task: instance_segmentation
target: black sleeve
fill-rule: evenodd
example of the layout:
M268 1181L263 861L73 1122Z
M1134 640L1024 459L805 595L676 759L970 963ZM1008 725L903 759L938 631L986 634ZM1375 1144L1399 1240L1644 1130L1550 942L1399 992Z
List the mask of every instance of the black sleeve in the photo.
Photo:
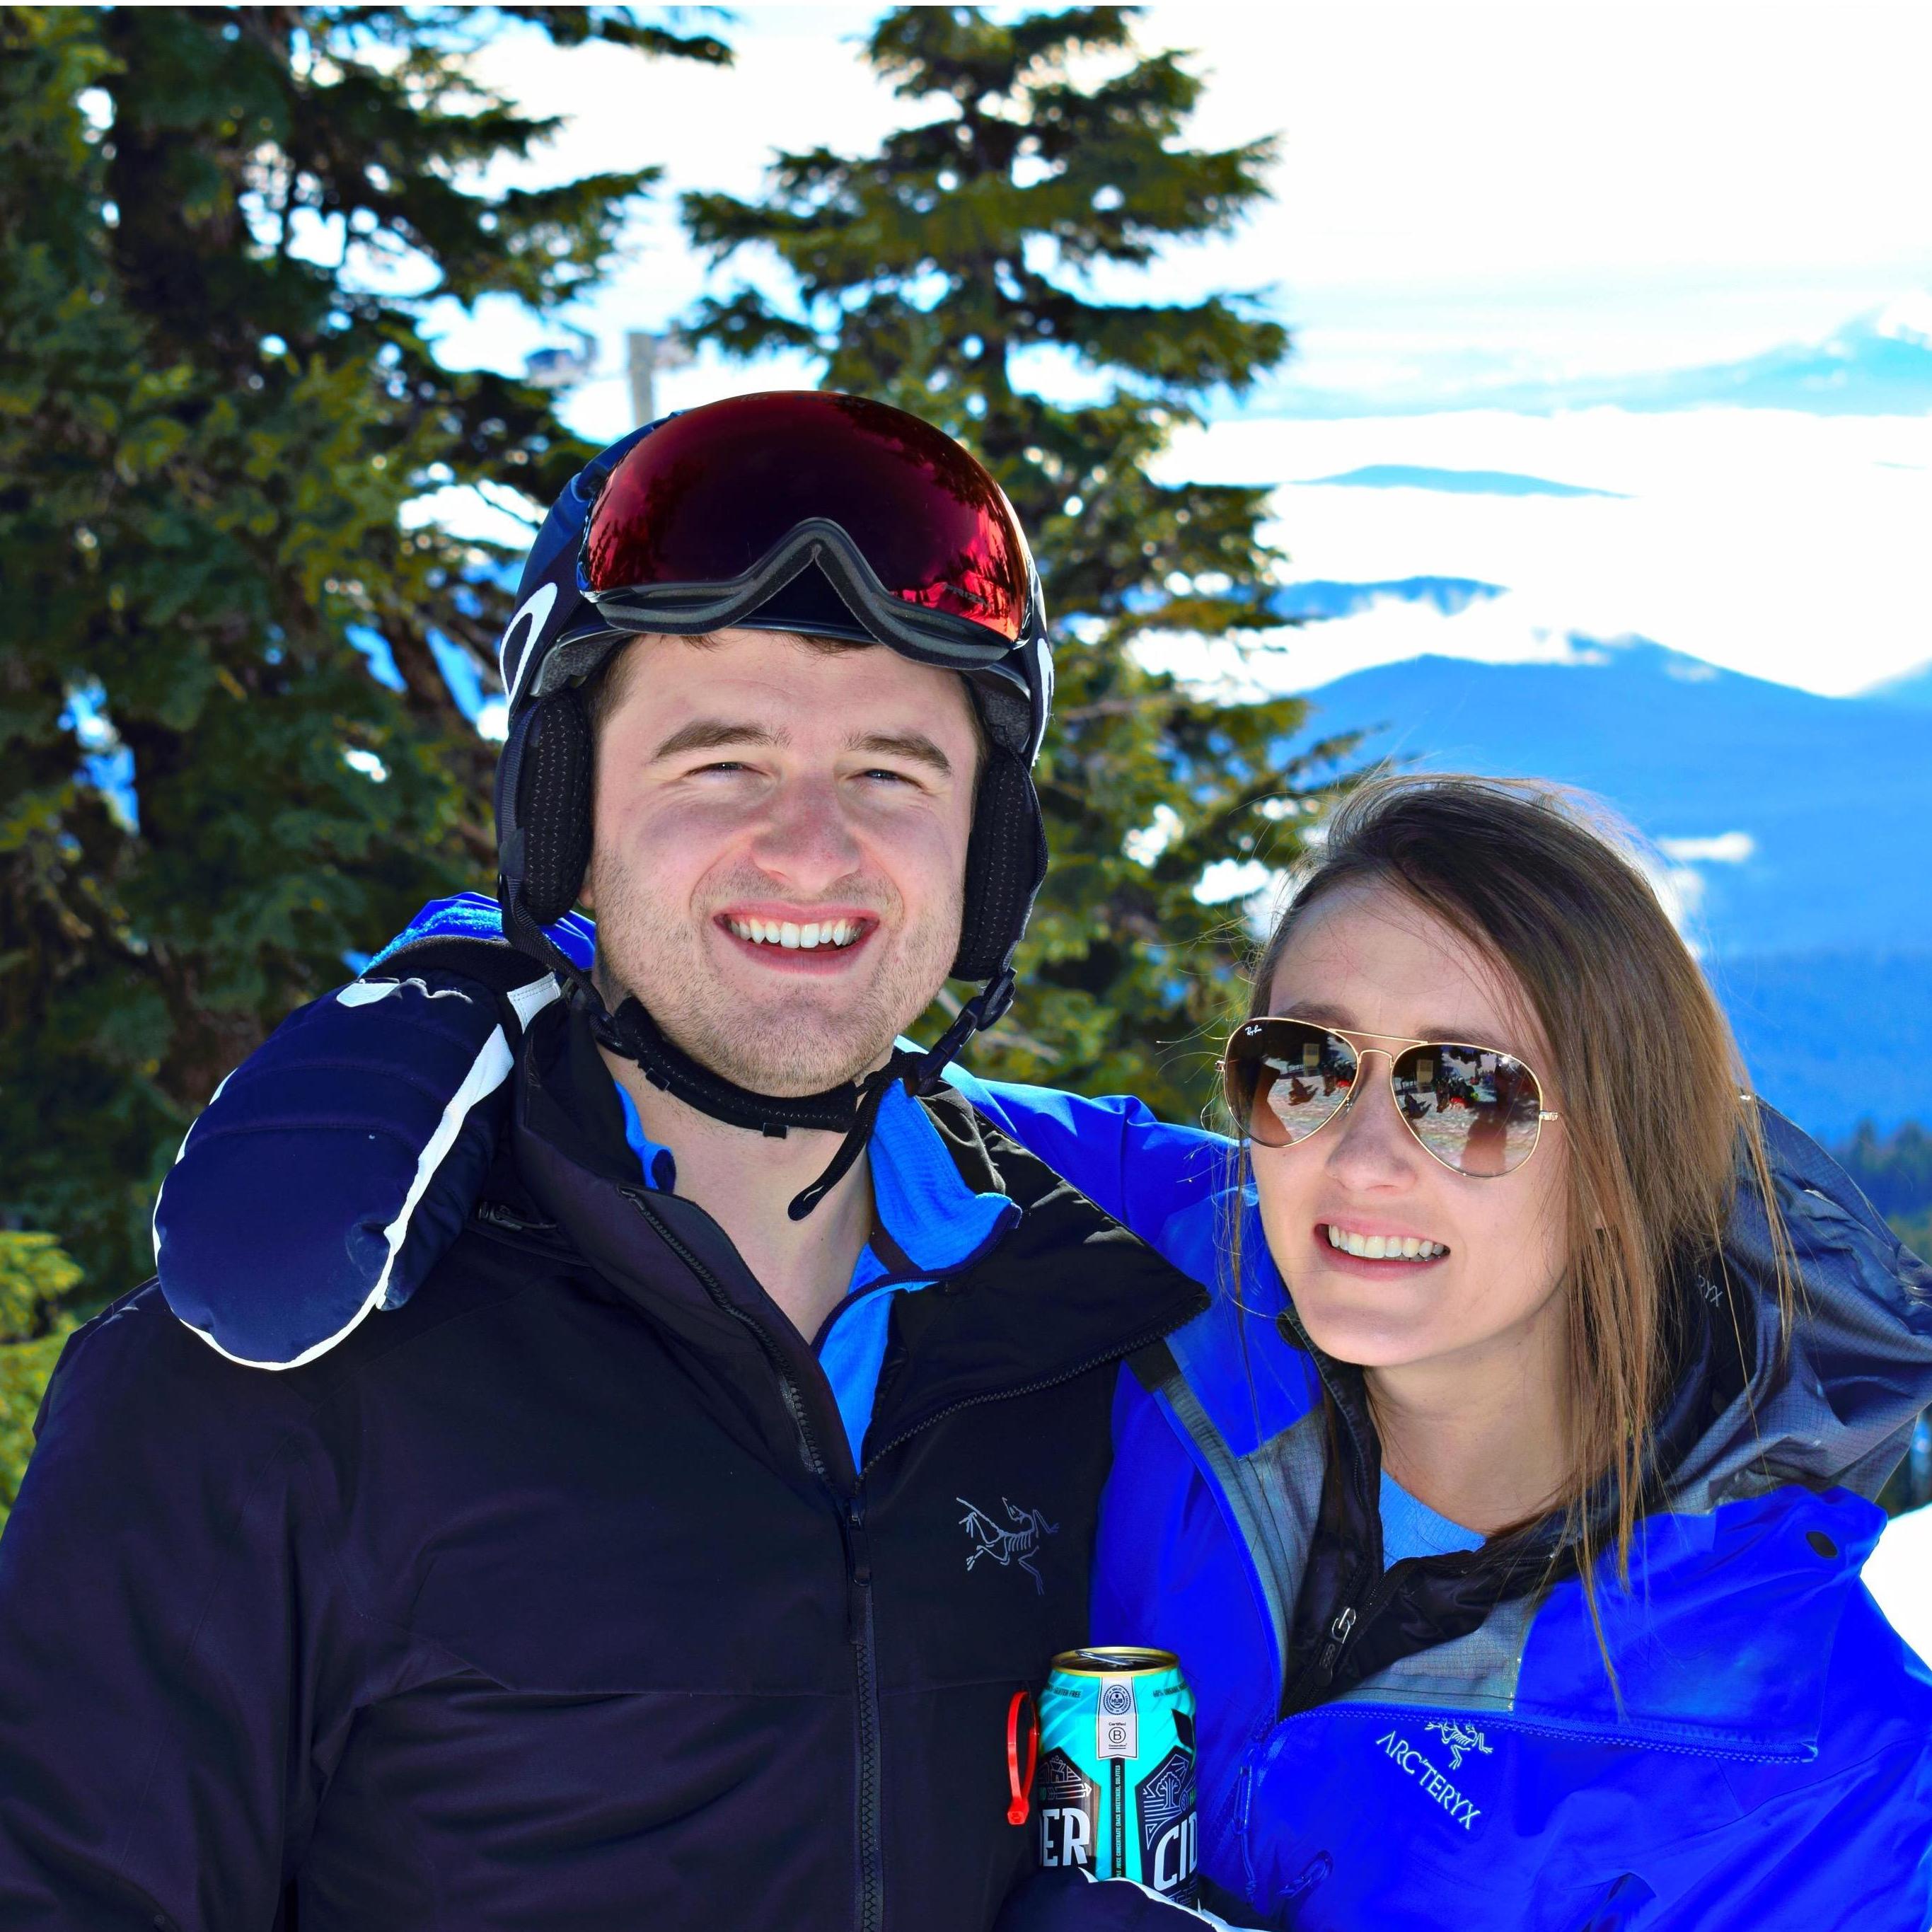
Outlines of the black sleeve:
M270 1932L355 1699L340 1640L347 1624L323 1527L333 1516L295 1430L263 1388L274 1378L226 1364L169 1316L152 1288L111 1310L70 1342L44 1404L39 1443L0 1547L0 1924L14 1932L172 1932L172 1928Z

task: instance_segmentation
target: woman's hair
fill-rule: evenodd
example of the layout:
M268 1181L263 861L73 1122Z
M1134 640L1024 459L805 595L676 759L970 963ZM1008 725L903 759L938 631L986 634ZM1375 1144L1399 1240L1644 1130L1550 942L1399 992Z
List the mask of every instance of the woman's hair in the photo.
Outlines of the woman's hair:
M1509 969L1539 1024L1554 1064L1539 1070L1554 1088L1569 1164L1565 1366L1569 1425L1566 1478L1558 1501L1587 1592L1595 1546L1612 1535L1622 1575L1643 1496L1652 1429L1666 1398L1684 1314L1676 1288L1686 1256L1709 1256L1720 1244L1742 1162L1763 1197L1778 1254L1780 1318L1790 1314L1791 1279L1756 1118L1730 1030L1696 962L1615 829L1587 802L1547 783L1447 775L1380 776L1353 791L1330 819L1317 858L1300 878L1255 967L1250 1017L1266 1012L1284 950L1308 908L1344 887L1373 883L1397 889Z

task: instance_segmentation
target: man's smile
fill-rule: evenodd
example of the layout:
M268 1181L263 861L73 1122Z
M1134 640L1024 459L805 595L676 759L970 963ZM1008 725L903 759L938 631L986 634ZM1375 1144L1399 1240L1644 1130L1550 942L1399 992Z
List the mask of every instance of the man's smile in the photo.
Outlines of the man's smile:
M880 926L877 915L856 909L838 908L735 908L716 916L712 923L735 950L768 970L817 976L840 971L854 963Z

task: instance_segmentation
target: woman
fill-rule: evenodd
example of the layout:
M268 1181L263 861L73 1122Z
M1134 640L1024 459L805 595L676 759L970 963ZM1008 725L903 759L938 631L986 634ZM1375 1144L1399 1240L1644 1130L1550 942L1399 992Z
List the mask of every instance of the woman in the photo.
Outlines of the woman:
M1121 1159L1094 1162L1092 1132L1058 1134L994 1089L974 1096L1184 1265L1239 1287L1121 1387L1094 1636L1175 1650L1198 1692L1202 1869L1248 1921L1305 1928L1815 1928L1919 1932L1932 1920L1932 1676L1885 1622L1857 1574L1883 1522L1871 1501L1932 1390L1932 1282L1814 1146L1740 1092L1735 1049L1698 969L1637 869L1544 789L1484 780L1402 778L1356 794L1270 939L1223 1066L1247 1181L1197 1202L1198 1161L1135 1112ZM1029 1925L1124 1924L1125 1886L1036 1898L1015 1915Z

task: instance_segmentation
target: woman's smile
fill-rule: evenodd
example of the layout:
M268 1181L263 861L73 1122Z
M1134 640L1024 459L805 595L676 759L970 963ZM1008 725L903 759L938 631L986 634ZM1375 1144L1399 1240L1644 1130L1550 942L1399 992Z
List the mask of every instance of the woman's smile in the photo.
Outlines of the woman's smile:
M1450 1252L1448 1244L1412 1233L1375 1231L1344 1221L1332 1220L1317 1224L1316 1232L1333 1250L1348 1257L1376 1262L1429 1262L1445 1258Z

